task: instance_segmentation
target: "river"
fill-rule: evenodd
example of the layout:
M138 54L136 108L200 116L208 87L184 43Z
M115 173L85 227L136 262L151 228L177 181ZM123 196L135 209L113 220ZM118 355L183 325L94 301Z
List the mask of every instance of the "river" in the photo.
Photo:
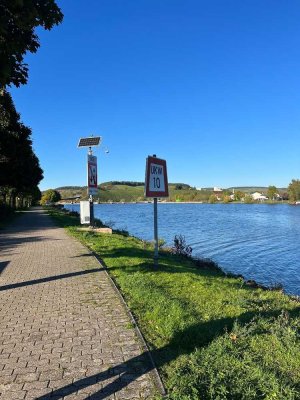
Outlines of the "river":
M282 284L287 293L300 296L300 206L292 206L285 204L268 205L264 204L184 204L158 203L158 221L159 237L165 240L167 245L173 245L174 235L185 235L186 243L192 247L193 251L192 255L197 257L210 258L219 264L225 271L243 275L247 279L253 279L259 283L266 285ZM95 216L114 228L125 229L132 235L147 240L153 240L153 204L100 204L95 206ZM79 204L64 206L79 212Z

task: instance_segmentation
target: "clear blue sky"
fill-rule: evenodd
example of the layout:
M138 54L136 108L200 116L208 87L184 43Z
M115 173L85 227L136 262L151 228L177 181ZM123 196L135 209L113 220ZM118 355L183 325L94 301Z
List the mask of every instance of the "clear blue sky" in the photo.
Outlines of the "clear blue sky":
M109 0L57 0L65 16L63 23L51 31L38 30L41 46L37 53L26 57L30 70L29 85L10 90L24 122L33 128L34 147L46 175L40 189L68 185L86 185L86 151L77 149L78 138L92 134L103 136L103 146L97 149L100 182L111 180L144 180L146 156L154 154L167 160L169 181L189 183L198 187L213 186L264 185L287 186L292 178L300 178L300 4L297 0ZM111 151L108 155L103 151L106 146Z

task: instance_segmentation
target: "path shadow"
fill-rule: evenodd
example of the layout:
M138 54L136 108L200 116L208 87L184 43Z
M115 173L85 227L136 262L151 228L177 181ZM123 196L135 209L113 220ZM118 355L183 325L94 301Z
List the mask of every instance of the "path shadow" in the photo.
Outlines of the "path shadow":
M160 368L175 360L180 356L186 354L190 354L197 349L202 348L208 345L217 337L226 331L230 332L236 320L242 325L249 322L257 315L264 317L276 317L280 315L281 310L276 310L262 313L254 312L247 312L236 318L223 318L207 322L202 322L191 326L181 331L176 332L168 344L162 348L154 350L150 352L147 351L142 354L122 363L95 374L85 377L65 386L55 390L50 394L43 395L35 400L44 400L54 398L61 399L65 396L71 395L108 379L110 382L100 390L95 393L87 395L86 399L101 400L106 398L123 389L143 375L149 372L154 371L156 367ZM300 307L295 310L290 312L291 316L298 316ZM116 380L112 381L113 377Z
M47 241L58 241L62 240L62 239L40 236L32 236L12 237L3 237L3 239L0 235L0 248L1 252L3 251L7 251L12 250L17 247L25 243Z
M67 278L71 278L97 272L104 271L104 269L102 268L93 268L95 269L91 269L69 273L53 276L51 276L34 280L21 282L10 284L4 286L0 286L0 291L2 291L9 290L26 286L30 286L43 283L54 281Z
M0 275L1 275L10 262L11 261L2 261L4 262L0 262Z
M90 253L86 253L78 255L74 256L69 257L71 258L75 258L88 257L94 257L94 254Z
M44 210L36 208L33 208L29 210L24 210L20 211L21 215L20 215L9 224L0 231L0 237L8 234L12 234L21 232L25 232L32 231L30 232L38 231L54 229L58 229L58 226Z

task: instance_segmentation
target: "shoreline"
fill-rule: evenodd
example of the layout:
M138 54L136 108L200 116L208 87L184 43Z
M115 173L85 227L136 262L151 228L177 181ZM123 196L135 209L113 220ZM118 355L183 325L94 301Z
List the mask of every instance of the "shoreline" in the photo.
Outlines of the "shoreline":
M300 207L300 204L291 203L285 202L254 202L250 203L240 202L230 202L226 203L222 202L211 203L207 202L187 201L177 202L176 200L175 202L169 201L158 201L158 204L202 204L207 205L205 204L212 205L233 205L237 204L250 205L288 205L295 206L299 205ZM153 201L134 201L132 202L93 202L94 205L100 204L103 205L115 205L142 204L153 204ZM80 205L80 202L68 203L70 202L63 202L61 201L55 204L60 205ZM82 200L85 201L89 201L87 200Z
M245 278L243 274L236 273L229 271L227 271L216 262L209 258L200 258L196 256L190 256L186 257L195 265L196 268L206 268L214 271L218 271L226 277L230 278L239 279L243 279L243 285L253 288L261 289L265 291L278 291L296 301L300 303L300 295L298 295L286 292L283 286L280 282L274 282L268 285L260 283L254 279L249 279ZM143 243L151 243L151 241L144 240L131 234L127 232L129 238L133 238ZM80 218L80 214L76 211L70 211L63 208L63 212L67 214L71 213L74 217L74 213L78 214L78 218ZM160 250L167 252L171 254L171 247L165 246ZM112 229L112 232L117 233L122 232L118 229ZM107 227L99 220L98 220L103 227ZM92 229L90 228L90 232L97 232Z

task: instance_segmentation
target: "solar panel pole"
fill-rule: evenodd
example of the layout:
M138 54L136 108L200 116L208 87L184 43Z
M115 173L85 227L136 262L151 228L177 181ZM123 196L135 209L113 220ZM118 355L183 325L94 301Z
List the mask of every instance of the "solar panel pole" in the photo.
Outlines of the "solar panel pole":
M88 171L87 178L87 188L89 196L90 223L90 226L94 226L95 219L94 218L94 214L93 195L90 190L95 186L90 184L89 179L90 175L94 181L94 183L97 187L97 161L96 157L93 157L92 146L97 146L100 144L102 137L94 137L92 136L87 138L80 138L78 145L78 147L88 147L87 164Z
M94 227L94 210L93 199L93 195L91 194L89 195L89 199L90 217L90 226L93 227ZM89 156L93 156L92 147L89 147L88 154L88 159L89 161ZM89 186L89 181L88 183L88 188ZM88 163L88 167L89 169L89 165ZM88 175L89 177L89 172Z

